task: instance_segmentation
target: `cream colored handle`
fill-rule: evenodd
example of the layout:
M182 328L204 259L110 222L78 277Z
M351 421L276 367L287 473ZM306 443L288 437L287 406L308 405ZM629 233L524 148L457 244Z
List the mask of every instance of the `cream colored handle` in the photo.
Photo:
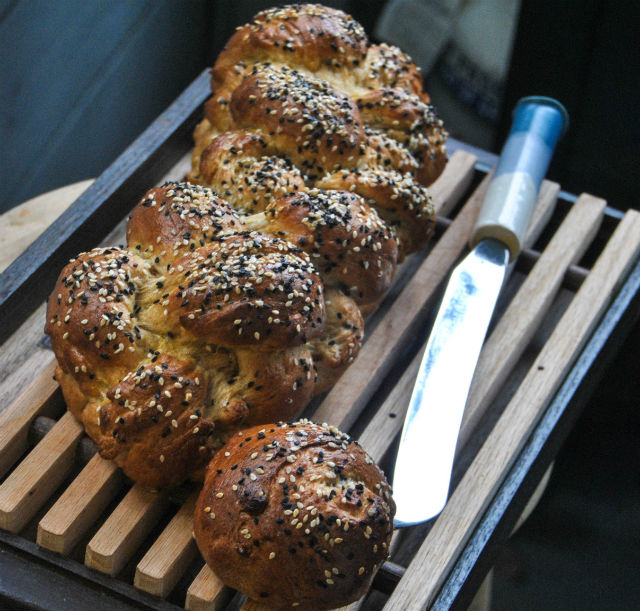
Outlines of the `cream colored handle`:
M470 239L471 247L485 239L497 239L508 247L512 260L518 255L536 202L540 185L545 175L557 142L568 126L568 114L560 103L550 98L535 96L521 99L515 108L512 128L500 156L498 164Z
M490 184L482 207L479 213L471 240L472 246L485 239L492 238L503 242L508 248L510 252L510 258L514 259L519 253L522 247L522 243L537 199L538 189L529 174L524 172L517 172L502 175L495 178Z

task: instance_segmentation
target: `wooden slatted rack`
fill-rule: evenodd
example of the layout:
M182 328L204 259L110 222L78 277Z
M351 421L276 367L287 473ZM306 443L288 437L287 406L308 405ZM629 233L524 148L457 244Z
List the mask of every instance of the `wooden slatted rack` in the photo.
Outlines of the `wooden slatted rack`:
M471 568L460 565L479 559L467 550L518 467L566 386L565 407L589 371L574 372L583 358L601 349L588 347L605 320L620 320L637 297L640 213L610 214L603 200L585 193L572 202L560 196L559 185L545 180L520 261L514 265L480 359L463 422L450 500L441 515L429 524L399 531L394 536L391 559L380 571L370 594L348 609L406 610L448 606L459 594ZM44 608L57 608L62 584L72 584L81 604L107 608L117 599L122 608L177 609L248 609L241 596L227 589L203 563L192 537L192 514L198 487L189 484L169 493L155 493L128 482L114 464L99 457L78 423L67 413L53 376L54 356L42 338L44 305L30 311L2 345L0 367L0 544L13 553L11 567L32 566L41 580L51 573L46 595L28 594L30 578L24 575L22 600ZM474 155L458 147L451 156L445 172L432 188L439 218L436 240L402 264L387 297L367 320L365 345L356 361L330 392L310 405L304 415L353 433L376 460L389 469L431 317L443 281L464 250L488 181ZM43 260L57 260L99 208L128 193L137 195L115 207L120 217L152 183L183 177L188 164L190 139L172 140L174 132L188 133L209 85L203 75L150 130L108 171L121 177L119 190L106 187L108 176L75 207L92 204L80 220L77 208L60 221L69 234L52 245ZM60 268L20 260L10 268L1 313L8 316L20 306L19 288L39 284L46 275L51 286ZM136 146L154 150L144 159L154 159L154 173L131 160ZM110 244L124 242L122 221L110 232L104 231L99 241ZM31 257L42 258L40 241L32 249ZM28 279L17 278L21 264ZM154 180L141 185L141 177Z

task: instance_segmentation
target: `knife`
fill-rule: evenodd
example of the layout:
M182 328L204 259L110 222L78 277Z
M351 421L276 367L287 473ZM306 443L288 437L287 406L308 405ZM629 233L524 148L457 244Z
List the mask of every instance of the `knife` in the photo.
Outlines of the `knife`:
M393 525L400 527L421 523L439 514L447 500L457 439L470 386L489 323L509 265L518 255L536 202L540 185L546 172L557 142L568 127L568 113L560 102L540 95L520 99L514 110L512 127L501 153L470 239L471 251L452 272L428 340L405 418L393 476L393 494L397 509Z

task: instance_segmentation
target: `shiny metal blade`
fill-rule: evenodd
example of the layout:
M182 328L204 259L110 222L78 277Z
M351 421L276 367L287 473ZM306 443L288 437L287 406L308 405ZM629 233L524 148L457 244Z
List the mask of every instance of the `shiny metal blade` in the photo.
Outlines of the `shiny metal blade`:
M405 420L393 477L393 493L397 508L394 526L407 526L425 521L438 514L446 503L457 439L470 386L480 352L505 275L509 260L509 250L499 241L488 239L479 243L454 270L449 281L426 347Z

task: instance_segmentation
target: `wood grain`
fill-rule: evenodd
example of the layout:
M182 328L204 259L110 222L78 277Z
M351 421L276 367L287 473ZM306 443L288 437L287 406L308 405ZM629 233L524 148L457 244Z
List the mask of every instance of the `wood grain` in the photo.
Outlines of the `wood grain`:
M73 464L76 445L83 434L83 428L68 411L62 417L53 428L14 470L0 486L0 528L16 534L22 529L51 495L66 476Z
M356 360L327 395L314 416L319 421L332 423L348 431L386 376L395 362L402 358L404 348L413 338L415 332L427 319L437 290L465 248L490 180L489 174L477 188L429 254L407 283L393 305L368 338L364 347ZM554 208L559 188L556 183L544 181L527 236L527 244L531 244L542 230Z
M198 492L191 494L136 567L134 582L135 587L156 596L165 597L169 594L190 563L198 554L197 546L193 537L193 515Z
M475 156L467 152L460 150L456 150L451 156L447 163L443 172L440 176L428 189L433 199L435 209L438 216L448 216L451 211L460 200L470 185L474 175L475 164L477 160Z
M121 488L123 480L120 470L112 461L105 460L96 454L89 462L40 521L38 527L37 542L40 546L63 555L69 554L78 542L99 518L105 508Z
M584 194L577 200L545 249L497 324L483 348L471 386L469 399L463 417L463 426L458 445L460 449L466 444L479 424L489 405L494 400L516 361L520 358L550 307L555 296L570 265L579 261L595 236L600 226L606 205L605 200Z
M191 611L218 611L224 608L234 592L226 587L207 565L204 565L200 572L190 585L186 593L185 608Z
M24 389L0 414L0 478L17 461L27 448L28 442L28 432L32 422L38 415L52 414L62 407L62 399L58 392L58 386L53 377L55 365L51 358L41 358L43 354L38 354L36 358L30 360L24 370L23 376L29 380ZM44 368L34 377L34 361Z
M138 485L134 485L87 545L85 556L85 563L88 567L113 576L119 572L139 547L142 542L161 516L167 505L168 501L165 495L145 489Z
M432 602L459 552L546 406L566 375L580 350L590 335L624 276L640 252L640 213L631 210L623 218L583 284L540 352L523 381L465 474L385 606L385 611L427 608Z
M56 189L33 198L0 215L0 273L12 262L54 221L66 210L68 206L92 184L93 179L88 179Z

